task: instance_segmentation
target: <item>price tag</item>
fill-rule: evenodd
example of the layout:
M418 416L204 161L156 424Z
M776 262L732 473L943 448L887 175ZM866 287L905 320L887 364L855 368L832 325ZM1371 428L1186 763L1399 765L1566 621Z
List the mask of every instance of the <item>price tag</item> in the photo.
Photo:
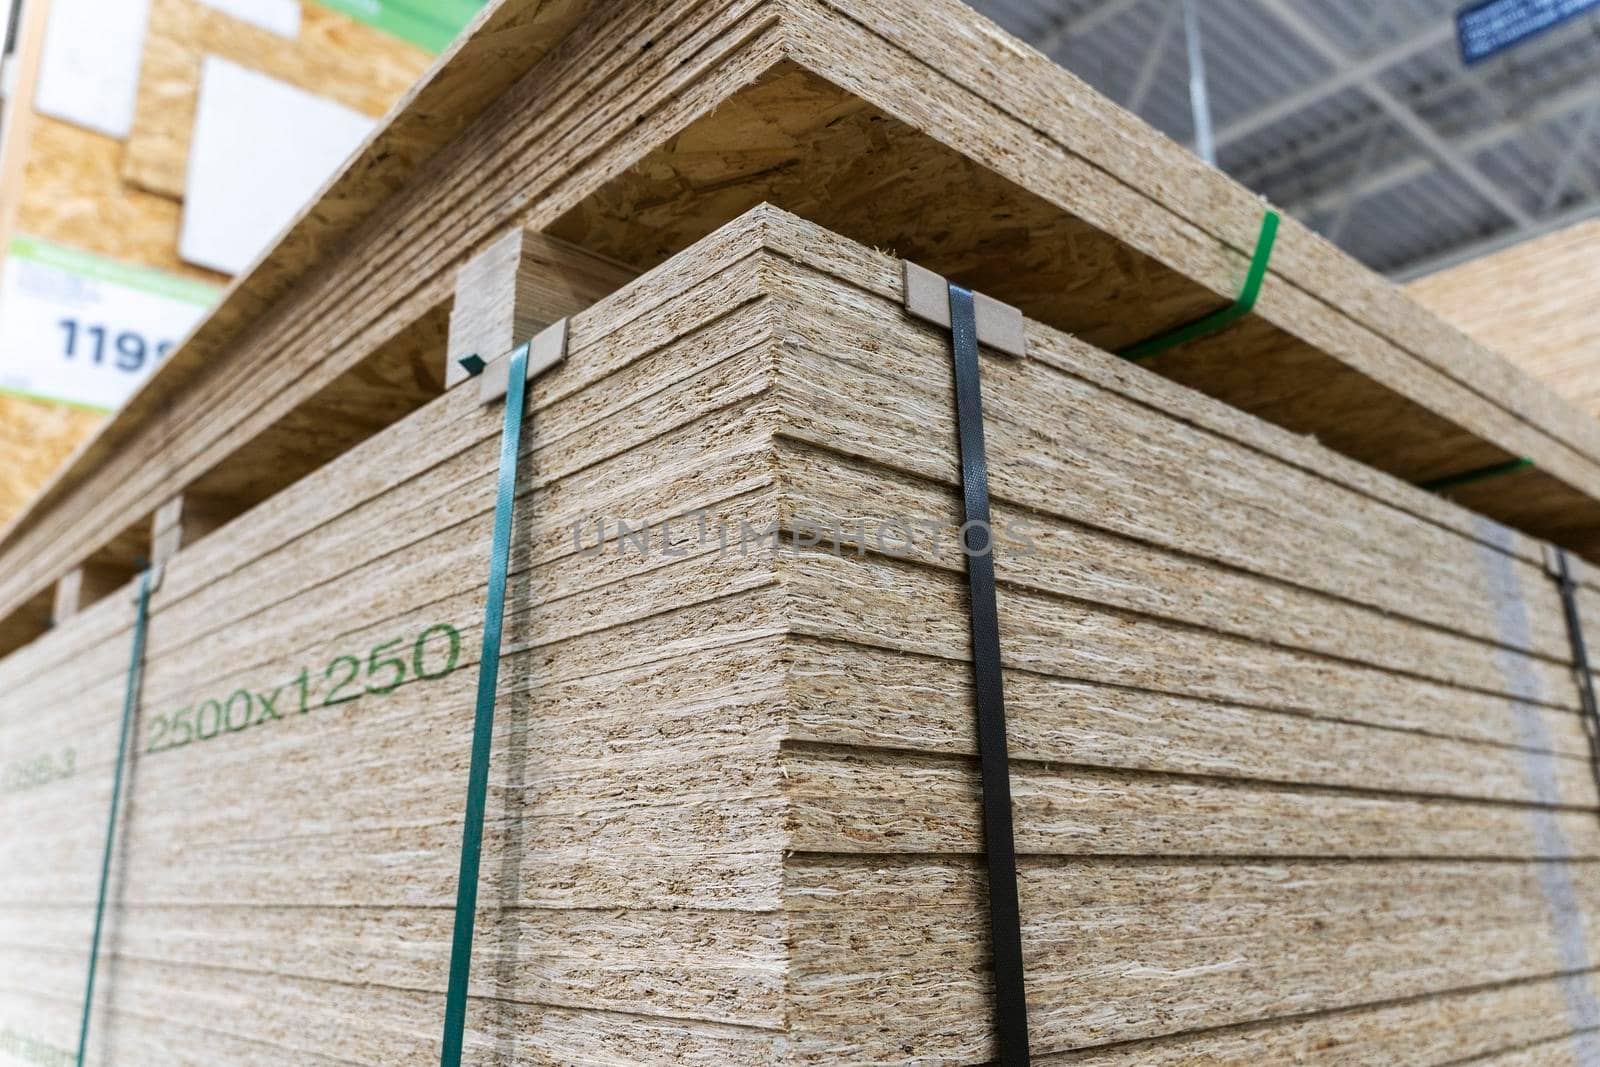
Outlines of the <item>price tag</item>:
M0 278L0 390L102 410L115 410L155 369L163 357L198 323L221 294L218 288L159 271L138 267L31 238L17 237L11 242Z

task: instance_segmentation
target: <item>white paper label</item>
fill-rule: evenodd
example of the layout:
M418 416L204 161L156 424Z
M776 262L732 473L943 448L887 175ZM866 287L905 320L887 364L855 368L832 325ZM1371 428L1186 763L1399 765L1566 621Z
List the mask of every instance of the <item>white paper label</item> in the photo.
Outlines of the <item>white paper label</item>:
M233 17L286 37L295 38L299 32L301 15L300 0L200 0L206 5Z
M119 407L155 369L163 357L202 319L221 293L217 288L158 271L137 267L26 237L13 239L0 276L0 390L109 411Z
M52 0L34 106L40 112L118 138L127 138L132 126L150 0Z
M187 261L229 274L240 274L274 243L279 234L374 128L374 121L348 108L215 56L206 56L189 158L179 254Z
M13 11L11 2L0 2L0 65L3 65L6 57L5 42L9 40L11 21Z

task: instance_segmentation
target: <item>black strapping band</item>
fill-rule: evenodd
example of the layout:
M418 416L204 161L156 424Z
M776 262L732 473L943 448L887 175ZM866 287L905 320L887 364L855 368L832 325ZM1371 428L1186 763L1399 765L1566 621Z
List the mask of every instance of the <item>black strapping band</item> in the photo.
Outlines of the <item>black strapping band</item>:
M964 512L962 537L970 594L970 615L982 789L982 802L994 971L996 1028L1001 1067L1028 1067L1030 1058L1002 672L974 296L970 291L952 283L948 287Z
M1591 768L1600 787L1600 704L1597 704L1576 595L1577 586L1572 576L1567 554L1562 548L1554 548L1547 562L1560 591L1569 639L1575 675L1577 679L1583 720L1590 744Z

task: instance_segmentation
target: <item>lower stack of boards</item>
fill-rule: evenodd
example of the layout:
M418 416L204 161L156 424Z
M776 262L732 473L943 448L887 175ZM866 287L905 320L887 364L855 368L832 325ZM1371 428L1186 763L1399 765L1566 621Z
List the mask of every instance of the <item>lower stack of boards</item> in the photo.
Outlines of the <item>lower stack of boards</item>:
M567 360L529 386L494 743L465 1059L473 1065L982 1065L996 1059L954 407L949 334L904 312L901 262L761 206L571 318ZM1027 358L982 356L1032 1061L1053 1066L1600 1063L1598 799L1559 592L1538 543L1045 327L1027 324ZM143 691L111 880L87 1064L424 1065L438 1060L503 413L461 385L177 556L151 601ZM0 1064L73 1063L135 607L119 593L0 663ZM1600 592L1580 568L1579 615L1600 633Z

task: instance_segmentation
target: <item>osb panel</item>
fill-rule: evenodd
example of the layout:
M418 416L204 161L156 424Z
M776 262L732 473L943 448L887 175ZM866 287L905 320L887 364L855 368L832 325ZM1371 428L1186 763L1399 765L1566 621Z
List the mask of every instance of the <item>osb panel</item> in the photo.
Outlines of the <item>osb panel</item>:
M767 209L573 316L569 358L531 384L485 840L473 1026L479 1042L519 1041L542 1064L967 1064L992 1061L964 562L935 550L724 549L687 519L643 549L588 551L571 533L594 516L704 516L707 530L790 515L874 528L884 516L922 516L949 547L960 483L946 337L903 314L897 263ZM997 520L1027 513L1037 545L998 560L1034 1050L1117 1057L1114 1043L1141 1040L1195 1052L1130 1062L1193 1062L1249 1026L1259 1063L1291 1062L1307 1041L1340 1041L1358 1016L1371 1053L1321 1063L1451 1062L1572 1028L1563 993L1589 995L1586 977L1540 989L1550 975L1592 968L1586 949L1561 954L1560 935L1595 939L1599 831L1553 584L1530 564L1399 510L1403 485L1357 495L1336 481L1342 461L1306 462L1315 446L1048 329L1030 328L1028 360L985 359L986 428ZM119 841L94 1063L426 1063L442 997L487 543L492 532L499 414L466 388L450 391L175 557L152 606L139 738ZM71 1047L101 841L133 606L121 596L90 607L0 664L0 751L45 754L1 799L0 902L0 982L0 1007L30 1039ZM461 636L455 667L335 699L337 652L388 648L442 622ZM168 735L209 693L261 716L177 742ZM235 790L285 817L262 829L232 807L191 802ZM1534 721L1567 724L1561 748L1528 753ZM173 1002L188 1014L158 1035L126 1028ZM1543 898L1554 880L1566 887L1561 920ZM1566 841L1568 864L1529 862ZM1509 606L1531 617L1504 633Z
M306 297L330 301L329 309L270 318L275 332L241 353L218 350L209 338L227 336L263 311L263 284L277 294L309 259L319 259L339 244L325 227L341 216L359 217L366 199L379 193L373 185L394 166L411 167L449 132L424 122L419 113L395 123L373 143L382 159L364 155L301 220L318 220L291 230L273 257L268 282L258 270L249 284L236 285L204 324L63 475L44 490L44 504L18 518L6 538L31 530L49 543L15 548L20 558L88 554L95 546L63 540L55 523L48 534L38 521L90 474L105 475L107 462L132 468L119 488L146 501L172 494L140 484L152 476L183 486L299 401L295 391L283 392L286 382L314 390L352 364L349 351L367 352L448 295L451 276L437 259L459 256L475 240L505 225L506 209L487 219L474 207L471 227L457 213L440 223L367 219L354 257L360 268L333 276L364 288L339 294L311 288ZM479 83L493 83L511 61L526 60L525 48L547 47L577 15L554 1L536 14L524 13L503 26L495 16L513 4L491 9L483 21L486 35L460 44L453 64L469 56L468 68ZM568 155L590 152L595 136L564 124L551 134L547 124L566 120L568 108L551 106L547 82L534 81L515 112L535 123L545 138L531 145L535 157L562 156L550 165L572 167ZM222 402L242 373L251 382L250 396L278 398L253 404L254 414L215 422L231 440L221 446L205 427L189 433L186 416L214 410L211 400L196 408L190 395L179 410L168 407L183 389L217 387L213 397ZM418 91L413 102L438 99L442 114L453 115L462 98L481 99L477 84L455 64ZM606 98L607 86L633 84L613 74L627 65L620 56L609 59L577 99ZM493 211L499 202L473 181L446 182L439 190L452 189L469 204ZM386 239L449 236L441 252L412 250L407 260ZM113 526L130 510L114 492L77 498L107 512ZM533 200L545 186L507 165L473 173L514 174L513 187L528 190L520 199ZM143 463L140 450L128 447L132 438L162 441L162 464ZM584 43L632 40L611 21L599 23ZM321 332L325 327L347 335L348 346L338 341L290 342L303 328ZM561 62L586 70L596 68L593 49L565 56ZM366 283L392 285L410 302L395 308L392 295L372 295ZM203 441L211 455L176 458L164 443L189 451ZM0 567L0 586L19 581L20 570ZM78 529L95 539L106 526L97 519ZM615 118L614 127L633 129L632 115ZM225 354L229 373L210 374ZM177 423L187 427L179 437L163 437ZM383 307L381 322L368 319L368 311ZM618 19L635 11L631 6L613 10ZM424 198L418 209L437 207L432 198ZM758 52L755 61L770 64L770 54ZM664 44L645 54L664 56ZM302 242L315 231L315 246Z
M181 200L184 191L189 143L194 123L203 57L208 54L229 59L373 117L382 116L422 73L433 58L420 48L312 3L304 3L300 36L292 40L230 17L195 0L155 0L147 37L134 123L122 172L129 182L150 191Z
M122 145L118 140L36 114L16 223L18 232L55 241L128 262L166 270L214 283L226 280L224 276L184 264L177 255L181 205L125 186L119 175Z
M956 0L820 0L803 6L807 12L831 9L833 13L812 20L806 34L823 50L830 50L846 19L866 25L906 51L1119 180L1242 253L1254 246L1261 216L1260 198L1168 139L1154 134L1139 120L972 13ZM1275 246L1270 275L1328 303L1400 349L1593 455L1600 444L1600 426L1581 416L1543 384L1520 373L1405 297L1403 292L1288 217ZM854 51L842 50L866 76L885 81L881 68ZM946 47L951 25L962 27L960 48Z
M182 414L159 423L160 408L206 367L227 355L230 372L270 368L275 381L293 381L306 361L349 360L359 348L435 297L422 290L510 220L545 225L541 212L575 206L594 177L649 160L656 135L692 126L690 120L773 66L776 56L798 53L800 29L788 6L748 0L701 26L689 22L689 0L604 6L549 66L540 68L488 115L479 116L485 96L473 88L512 67L527 71L536 51L559 37L581 5L498 5L397 121L296 225L259 274L236 290L130 411L128 419L85 453L84 461L50 491L53 506L89 479L108 488L62 508L89 530L99 526L84 515L126 508L124 497L155 496L124 441L137 434L147 446L170 428L172 447L193 452L177 462L200 466L202 449L223 448L196 414L214 409L190 396ZM833 22L806 28L805 42L830 42L864 71L901 70L904 100L861 88L872 76L849 77L852 93L912 128L933 130L950 147L969 137L983 161L1025 192L1036 185L1061 202L1088 208L1108 199L1130 205L1124 218L1108 219L1110 208L1093 212L1109 232L1154 249L1160 233L1179 231L1171 258L1198 287L1231 294L1241 257L1171 211L1156 211L1028 124L1006 121L976 96L953 97L944 83L936 85L941 110L928 117L920 106L932 77L871 33ZM1367 346L1359 328L1319 307L1312 296L1278 281L1269 285L1262 305L1292 324L1299 312L1317 331L1314 344L1358 350L1365 364L1414 381L1424 372L1389 344ZM405 172L476 116L478 125L436 165L437 192L415 188L375 216L370 213L381 198L376 176ZM246 327L312 263L326 264L330 251L348 262L300 292L293 309L279 307L258 331ZM67 521L41 510L13 533L12 543L54 551ZM1484 435L1533 433L1482 397L1467 397L1491 422ZM838 83L852 75L843 59L827 59L821 43L795 61L814 64ZM842 116L840 130L816 134L831 146L872 130L863 114ZM738 181L730 193L714 183L701 192L737 205L756 182ZM1570 485L1590 484L1562 442L1551 443L1557 461L1574 469ZM860 208L850 202L829 207L829 226ZM771 149L763 142L745 145L751 162ZM922 177L911 154L903 187ZM840 199L882 191L840 186ZM519 24L530 53L509 45ZM1143 294L1133 291L1120 302L1144 307ZM1020 73L999 59L994 67L1009 78ZM241 338L249 343L238 353L223 350ZM941 214L924 223L929 231L946 222ZM802 131L788 131L788 140L806 145ZM809 208L802 189L790 206ZM220 396L227 374L211 376ZM1004 280L992 265L982 280ZM920 254L909 241L895 250ZM850 236L873 242L866 228ZM1509 440L1516 454L1536 454Z
M1563 396L1593 414L1600 414L1600 313L1593 299L1593 280L1600 267L1600 221L1589 221L1415 281L1406 288L1414 299L1521 368L1547 382Z
M1021 308L1025 314L1114 351L1218 307L1216 291L1141 249L1125 236L1149 205L1105 211L1110 191L1086 197L1072 185L1058 185L1052 201L1029 190L1050 186L1056 166L1010 180L864 100L870 87L843 88L795 64L782 63L657 147L563 217L550 233L646 268L755 202L769 201L857 241L892 251ZM1544 475L1536 495L1496 498L1484 509L1498 520L1588 553L1600 542L1600 509L1583 494L1583 460L1471 392L1289 286L1273 283L1249 323L1149 362L1148 367L1409 482L1424 482L1523 455L1534 457ZM1175 240L1168 255L1186 257Z
M67 456L103 422L104 416L98 413L7 394L0 393L0 523L8 522L18 512Z
M1167 322L1196 317L1215 305L1214 294L1130 249L1114 238L799 66L782 64L656 149L550 228L556 236L637 266L650 267L749 207L767 201L849 237L925 265L1023 308L1028 315L1072 330L1091 342L1113 350L1158 332Z

